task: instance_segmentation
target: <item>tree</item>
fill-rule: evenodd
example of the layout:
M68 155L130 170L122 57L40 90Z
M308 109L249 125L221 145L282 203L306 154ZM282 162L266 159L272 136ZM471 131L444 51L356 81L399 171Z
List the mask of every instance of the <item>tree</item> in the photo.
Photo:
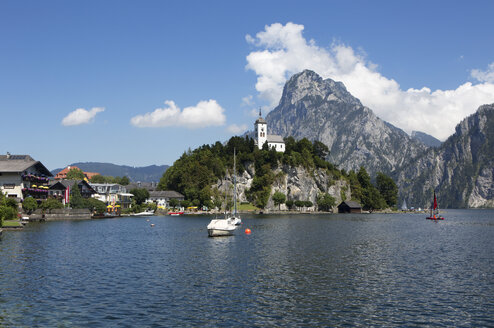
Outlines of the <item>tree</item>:
M392 207L397 204L398 194L398 188L396 184L393 179L381 172L378 172L376 179L377 188L385 200L388 207Z
M146 201L146 199L148 199L150 195L148 190L144 188L134 188L130 190L130 193L134 195L134 199L136 203L136 204L140 205Z
M106 181L105 177L99 174L92 176L90 180L92 184L93 183L105 183Z
M305 201L300 200L296 200L294 203L296 207L301 208L303 208L305 205Z
M103 202L94 198L89 198L85 200L85 205L90 211L100 215L104 213L106 210L106 204Z
M31 197L26 197L28 198L25 198L22 204L22 206L23 210L29 214L30 214L37 209L38 205L36 200L35 199Z
M279 210L281 208L281 204L286 202L286 195L278 191L279 192L275 192L272 197L274 204L279 206Z
M169 206L174 209L178 206L179 202L177 199L173 198L171 198L168 202ZM188 204L186 204L190 206L190 202L188 201L187 200ZM186 201L182 201L182 205L184 202Z
M85 176L83 171L77 168L72 168L67 172L66 179L71 180L81 180L85 179Z
M84 200L81 194L77 182L76 184L75 182L70 191L70 201L69 203L71 208L85 208Z
M49 198L45 200L39 205L39 209L40 208L44 210L55 209L60 209L64 207L62 203L56 199L52 198Z
M333 208L332 207L336 205L336 201L334 197L333 197L327 193L323 193L318 196L316 202L319 210L324 211L329 211Z
M290 210L292 209L294 205L294 201L292 200L287 200L285 203L285 204L288 208Z
M315 155L322 159L326 159L330 152L328 146L327 146L323 143L319 141L315 140L313 143L313 151L314 155Z

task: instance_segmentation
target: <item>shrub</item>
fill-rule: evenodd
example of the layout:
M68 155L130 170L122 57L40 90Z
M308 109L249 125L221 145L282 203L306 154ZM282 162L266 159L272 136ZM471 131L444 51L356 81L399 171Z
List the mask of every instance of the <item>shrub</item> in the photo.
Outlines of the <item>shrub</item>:
M36 210L38 206L37 202L34 198L30 197L26 197L28 198L25 198L22 204L22 206L23 210L29 214Z

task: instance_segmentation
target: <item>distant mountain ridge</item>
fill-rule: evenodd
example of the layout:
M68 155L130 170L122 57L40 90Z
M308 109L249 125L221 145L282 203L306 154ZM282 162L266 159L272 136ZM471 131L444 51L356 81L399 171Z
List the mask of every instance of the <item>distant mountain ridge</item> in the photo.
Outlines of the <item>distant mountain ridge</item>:
M123 165L118 165L110 163L90 162L81 162L69 164L71 166L75 166L86 172L96 172L106 176L118 176L120 177L127 176L131 182L158 182L161 178L164 172L168 169L169 165L153 165L141 167L134 167ZM64 168L59 168L51 171L54 175Z
M412 139L418 140L419 141L430 147L437 147L441 146L442 142L436 138L426 133L419 131L412 131L411 135Z
M402 169L398 176L398 184L400 188L400 193L410 206L429 206L434 189L438 195L438 200L441 207L494 207L494 104L480 106L476 113L472 114L457 125L455 133L451 136L438 148L431 148L414 161Z
M343 83L328 79L324 80L313 71L306 70L300 73L293 75L285 85L279 105L266 116L268 124L268 133L280 134L284 137L292 136L297 139L306 138L310 140L319 140L328 146L330 150L329 160L334 163L340 168L357 170L363 165L372 176L381 171L388 174L398 169L423 152L428 148L424 143L413 139L402 130L380 119L369 109L347 91Z

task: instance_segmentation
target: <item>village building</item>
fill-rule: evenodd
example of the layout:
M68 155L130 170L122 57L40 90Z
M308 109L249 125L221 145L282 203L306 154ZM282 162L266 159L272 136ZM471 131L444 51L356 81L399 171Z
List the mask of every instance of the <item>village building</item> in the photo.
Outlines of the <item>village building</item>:
M259 111L259 115L258 119L254 122L255 129L255 133L256 137L255 137L254 141L257 145L259 149L262 149L263 145L267 142L269 150L273 148L279 152L285 152L285 144L283 138L279 135L268 135L268 128L267 123L262 117L261 108Z
M105 203L109 206L115 207L116 206L126 209L131 207L131 198L133 195L127 192L127 190L125 186L119 184L109 183L88 183L97 193L93 197Z
M76 183L82 197L86 199L91 197L98 193L90 185L87 181L83 180L70 180L64 179L66 180L50 181L49 186L49 196L53 198L59 199L65 205L67 201L68 197L67 197Z
M51 173L40 161L37 161L28 155L12 155L8 152L7 155L0 155L0 191L4 193L7 197L15 198L21 201L25 198L30 196L37 200L47 199L48 193L48 189L49 177L53 177Z
M147 201L147 202L156 203L156 205L160 208L169 208L169 202L171 199L175 199L180 202L184 200L184 195L178 192L174 191L158 191L154 190L149 192L150 195Z
M62 170L55 175L54 179L57 180L62 180L67 178L67 175L70 170L74 169L81 170L87 179L90 180L93 176L98 175L99 175L99 173L93 172L85 172L76 166L68 166Z
M361 205L357 202L353 201L345 201L338 205L338 213L361 213L362 211Z

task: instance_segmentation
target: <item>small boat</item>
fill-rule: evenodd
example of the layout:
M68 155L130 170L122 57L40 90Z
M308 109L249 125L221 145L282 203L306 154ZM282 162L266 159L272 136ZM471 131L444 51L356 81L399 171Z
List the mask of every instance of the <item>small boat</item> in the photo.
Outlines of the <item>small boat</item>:
M180 211L176 212L168 212L168 215L172 216L176 216L183 215L184 213L183 211Z
M232 235L236 228L236 226L233 221L229 218L225 218L223 219L215 219L211 220L207 227L209 237L227 236Z
M146 211L132 214L132 216L150 216L154 215L154 211L150 210L151 211Z
M431 205L430 212L430 216L426 217L426 219L431 220L444 220L444 217L442 217L439 215L439 211L435 191L434 192L433 202Z

